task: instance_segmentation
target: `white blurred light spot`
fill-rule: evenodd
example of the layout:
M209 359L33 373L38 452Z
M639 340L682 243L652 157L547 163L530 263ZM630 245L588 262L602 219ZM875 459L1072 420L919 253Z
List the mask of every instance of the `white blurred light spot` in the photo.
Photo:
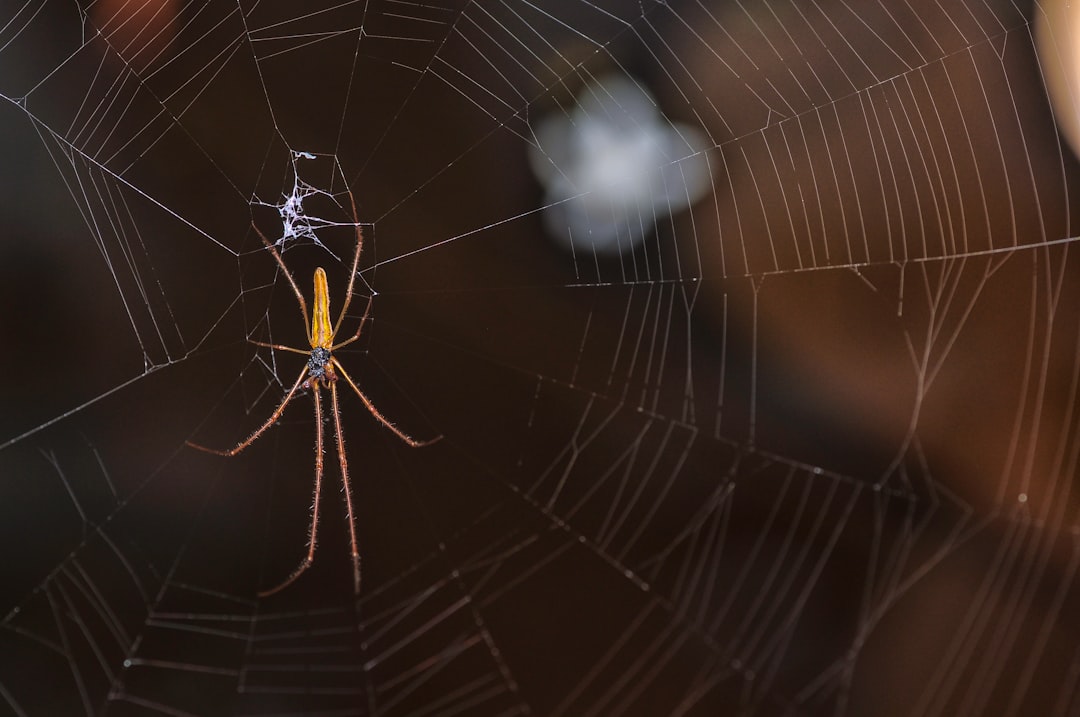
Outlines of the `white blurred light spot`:
M629 251L654 229L655 222L696 202L707 190L711 179L703 150L707 146L703 133L688 125L668 122L660 113L651 94L625 76L603 77L582 90L569 114L550 115L535 126L536 145L530 147L530 166L545 188L545 225L550 235L575 250L594 250L601 253L619 253Z

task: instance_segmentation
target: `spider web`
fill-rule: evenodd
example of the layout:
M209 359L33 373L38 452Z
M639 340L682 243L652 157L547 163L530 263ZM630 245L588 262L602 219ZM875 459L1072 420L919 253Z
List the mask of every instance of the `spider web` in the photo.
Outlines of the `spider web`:
M276 715L862 715L1075 714L1080 663L1076 478L1080 321L1074 233L1077 163L1059 136L1043 83L1067 52L1036 53L1035 26L1045 9L996 0L917 2L406 2L399 0L324 3L28 0L0 14L0 109L5 153L0 471L0 715ZM363 565L362 594L354 597L332 430L328 430L323 519L315 565L289 589L260 600L302 557L311 501L315 427L310 398L300 395L271 430L234 459L193 452L184 441L229 448L261 425L296 379L304 358L251 343L306 345L295 295L251 226L276 242L307 297L315 266L327 267L334 316L342 303L358 222L366 235L356 293L341 331L354 333L369 295L372 317L360 339L336 355L383 413L415 438L445 437L422 450L404 446L344 390L342 408Z

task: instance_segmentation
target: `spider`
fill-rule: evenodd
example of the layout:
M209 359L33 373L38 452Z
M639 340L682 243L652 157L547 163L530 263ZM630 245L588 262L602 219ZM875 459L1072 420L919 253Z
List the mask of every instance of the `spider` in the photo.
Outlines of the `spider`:
M352 299L359 260L362 251L363 235L356 214L355 204L350 193L350 201L356 226L356 246L343 305L336 321L331 325L327 276L323 268L316 268L314 275L313 312L309 318L307 304L295 280L278 251L252 221L252 226L280 267L299 303L310 345L310 350L252 341L256 345L308 356L307 361L299 375L278 406L264 423L247 438L228 450L214 449L187 440L187 445L204 452L225 456L235 456L249 446L275 423L301 387L310 390L314 404L316 432L314 494L306 554L290 575L280 584L258 593L261 598L271 595L289 586L310 567L314 559L319 518L321 485L323 473L324 432L321 388L329 388L349 529L354 591L358 595L360 584L360 559L339 405L337 382L341 377L359 397L373 417L410 447L423 447L438 441L442 435L423 442L413 438L392 424L360 389L332 352L358 340L369 316L372 300L370 295L356 333L344 341L334 344Z

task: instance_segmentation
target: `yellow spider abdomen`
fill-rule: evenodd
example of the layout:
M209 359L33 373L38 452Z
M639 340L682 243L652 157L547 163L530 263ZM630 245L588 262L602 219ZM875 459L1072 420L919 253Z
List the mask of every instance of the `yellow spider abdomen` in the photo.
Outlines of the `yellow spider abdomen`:
M314 279L314 292L313 309L310 342L312 348L330 348L333 340L333 329L330 317L328 286L327 277L323 268L319 267L315 270Z

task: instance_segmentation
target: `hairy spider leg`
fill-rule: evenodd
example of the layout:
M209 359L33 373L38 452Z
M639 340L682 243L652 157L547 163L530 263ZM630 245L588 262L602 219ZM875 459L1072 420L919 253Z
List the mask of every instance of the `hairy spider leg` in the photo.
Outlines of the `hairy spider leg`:
M330 381L330 390L341 474L346 505L347 519L350 535L351 560L353 565L354 593L358 595L360 590L361 570L354 509L351 491L342 425L341 421L336 381Z
M250 445L279 419L286 407L291 401L304 380L308 372L308 367L305 365L291 388L278 406L268 419L246 439L237 444L234 448L225 450L211 448L191 441L185 441L186 445L208 453L225 456L235 456Z
M348 283L341 311L331 334L331 338L337 334L343 322L352 299L357 272L363 244L363 234L359 221L354 199L350 191L349 196L351 210L353 217L356 235L356 245ZM368 306L361 321L361 325L356 334L357 338L367 318L367 314L370 307L371 297L369 297Z
M382 414L377 409L369 398L361 391L348 373L335 357L330 357L330 363L338 374L345 379L348 384L359 397L372 415L383 425L389 429L410 447L422 447L430 445L438 441L443 437L441 434L431 439L420 441L413 438L399 429Z
M289 283L300 305L304 324L305 333L307 333L310 324L307 306L306 302L295 280L285 264L280 254L274 246L258 228L253 219L252 226L262 242L269 250L278 264Z
M324 435L321 405L321 394L318 382L313 384L313 397L316 425L315 475L312 513L309 528L307 550L306 554L299 564L284 581L276 586L257 593L258 597L266 597L274 594L289 586L307 570L313 563L316 547L321 494L321 484L324 471Z
M330 347L332 351L340 348L352 343L360 338L363 329L367 322L373 300L373 296L369 295L367 299L365 310L362 316L357 330L353 336L345 340Z

